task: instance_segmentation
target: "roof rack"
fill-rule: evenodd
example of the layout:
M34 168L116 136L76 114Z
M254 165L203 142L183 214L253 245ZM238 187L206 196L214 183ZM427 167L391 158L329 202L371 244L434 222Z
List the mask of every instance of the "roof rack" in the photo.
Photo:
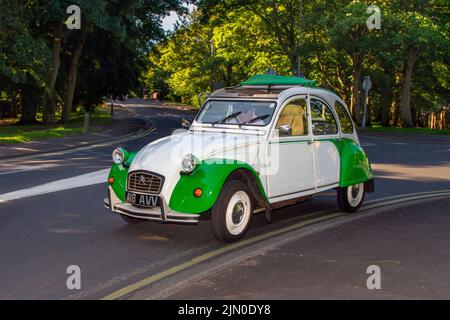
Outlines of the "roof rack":
M278 86L295 86L312 87L316 87L316 81L303 78L299 77L286 76L272 75L260 74L252 77L246 81L241 82L241 86L265 86L269 87Z
M239 86L229 87L218 90L211 94L212 97L218 97L223 98L232 97L247 98L276 99L281 92L287 89L300 86L303 87L316 87L316 83L314 80L310 80L298 77L271 75L256 75L245 81L241 82Z

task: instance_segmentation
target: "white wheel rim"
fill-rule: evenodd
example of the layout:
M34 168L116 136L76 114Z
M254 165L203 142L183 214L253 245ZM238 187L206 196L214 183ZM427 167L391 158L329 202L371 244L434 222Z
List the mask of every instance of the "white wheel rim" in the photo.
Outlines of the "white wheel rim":
M360 203L364 194L364 183L362 183L347 188L347 195L349 203L352 207L357 207Z
M243 191L237 191L231 198L228 204L226 211L226 222L227 230L233 235L238 235L242 233L245 229L248 223L250 218L251 208L251 204L249 196Z

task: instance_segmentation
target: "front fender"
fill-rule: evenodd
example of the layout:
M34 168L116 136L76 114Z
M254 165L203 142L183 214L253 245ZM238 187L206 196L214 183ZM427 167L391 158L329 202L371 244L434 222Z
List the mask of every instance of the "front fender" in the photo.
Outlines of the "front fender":
M199 163L193 173L189 175L181 174L180 178L173 191L170 199L169 206L172 210L183 213L199 214L207 211L211 209L217 200L223 186L230 175L237 170L242 169L250 171L256 179L262 195L266 196L258 175L253 168L249 165L240 161L223 159L210 159ZM193 193L196 188L201 188L203 192L201 198L196 198Z
M371 167L367 156L361 146L352 140L346 139L341 141L339 148L341 160L340 179L340 187L346 187L368 181L373 179L373 175Z
M131 152L127 160L124 164L113 164L110 171L108 176L108 180L112 177L114 178L114 182L111 186L113 190L117 197L123 202L125 202L125 197L127 177L129 168L137 153L138 152Z

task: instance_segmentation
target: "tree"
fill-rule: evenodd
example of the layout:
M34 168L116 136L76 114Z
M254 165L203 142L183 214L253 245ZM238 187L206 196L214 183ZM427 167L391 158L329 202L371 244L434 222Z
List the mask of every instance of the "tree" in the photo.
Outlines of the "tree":
M439 25L433 22L432 18L427 15L427 9L430 4L428 1L412 1L408 2L401 2L400 8L404 13L398 13L401 20L402 40L403 45L404 59L402 71L401 84L400 106L402 125L408 127L414 126L411 108L411 87L413 79L413 71L421 55L431 56L435 52L441 51L443 46L448 48L448 39L441 32Z
M153 45L155 41L163 37L163 32L161 26L161 18L171 11L184 12L184 8L179 0L172 0L158 1L152 0L123 2L125 1L86 0L79 3L83 13L83 27L73 35L73 42L68 72L66 95L63 112L63 120L67 121L72 110L78 70L79 61L87 38L96 38L96 46L103 47L103 52L92 48L91 53L95 52L93 58L103 62L113 61L118 57L127 57L131 55L132 59L127 59L131 66L121 66L126 62L118 60L119 67L114 67L107 63L100 63L101 71L110 75L109 81L116 78L119 82L109 85L100 85L95 89L104 88L103 95L113 95L122 94L123 89L129 89L137 80L138 72L132 72L136 78L125 85L122 78L102 67L107 65L114 70L127 69L131 70L137 66L138 56L144 53ZM106 35L111 44L107 47L101 45L103 39L98 38L100 34ZM124 50L118 50L119 45L125 46ZM98 92L98 90L91 89L92 92Z
M368 16L366 12L367 7L364 3L356 2L352 2L340 10L334 15L330 15L332 26L330 30L330 34L333 44L336 49L346 53L351 60L352 72L352 96L350 108L354 118L359 124L361 120L361 112L362 98L361 89L362 77L361 73L365 57L371 47L372 41L366 24Z
M90 112L106 97L122 98L131 90L136 89L139 85L139 70L143 68L141 60L132 42L133 40L122 42L112 41L111 34L105 31L97 31L98 38L87 38L84 47L84 53L79 62L79 79L76 92L76 102L84 107L85 111Z
M50 54L43 37L39 35L33 27L36 17L32 7L22 1L16 0L0 0L0 38L0 91L4 90L8 92L11 97L15 99L16 93L20 92L22 97L21 102L21 123L27 124L36 122L35 117L40 97L39 93L45 81L48 58Z
M231 0L228 2L229 6L244 7L249 9L262 20L264 28L274 36L277 40L279 47L289 60L290 64L291 74L297 74L298 70L298 65L300 54L299 50L300 36L299 19L300 21L301 5L302 1L296 0Z
M274 36L266 33L262 19L247 9L221 12L221 16L217 17L215 13L210 12L206 21L202 11L193 12L185 25L181 26L176 33L160 44L150 54L148 59L151 67L146 73L144 77L150 89L168 88L174 98L179 97L182 102L199 105L198 95L203 92L209 92L215 89L217 85L230 86L237 84L255 73L261 73L271 67L282 73L290 73L290 62L282 52ZM166 81L162 82L160 76L164 76Z

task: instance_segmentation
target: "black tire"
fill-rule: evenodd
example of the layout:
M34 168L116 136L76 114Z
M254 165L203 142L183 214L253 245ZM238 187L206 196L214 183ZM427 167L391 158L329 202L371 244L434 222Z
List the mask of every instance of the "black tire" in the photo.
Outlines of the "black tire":
M146 220L144 219L140 219L131 217L126 215L120 214L121 218L127 223L131 225L138 224L146 222Z
M365 194L365 190L364 183L361 183L361 184L353 186L347 187L339 187L337 190L337 199L338 205L341 211L352 213L356 212L361 206L364 200ZM349 195L349 189L357 186L360 188L359 192L362 192L362 195L357 195L361 198L356 202L352 202L352 200Z
M217 240L227 243L238 241L244 237L251 225L253 216L254 204L252 194L247 184L239 180L231 180L225 184L216 202L212 209L211 216L211 221L212 231ZM242 225L238 229L244 228L238 234L234 234L227 228L227 212L228 206L234 195L237 196L237 192L242 195L243 191L248 197L249 205L243 206L244 210L243 217L241 217ZM234 216L235 209L233 209L233 218ZM238 205L237 203L234 208Z

